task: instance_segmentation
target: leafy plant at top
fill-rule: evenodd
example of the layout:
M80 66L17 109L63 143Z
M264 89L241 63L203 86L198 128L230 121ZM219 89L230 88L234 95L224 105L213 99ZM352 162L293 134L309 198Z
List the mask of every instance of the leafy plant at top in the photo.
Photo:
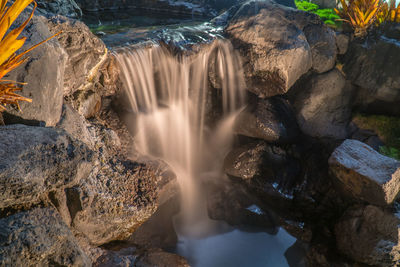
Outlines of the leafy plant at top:
M377 23L375 24L379 25L385 22L393 22L400 23L400 3L399 3L396 8L395 0L390 0L388 5L388 3L387 2L383 2L380 7L380 9L377 15Z
M341 20L350 24L354 30L355 36L364 36L367 32L368 28L375 22L378 12L380 9L380 0L349 0L348 4L345 0L340 0L342 7L341 9L335 9L335 11L341 18Z
M320 9L318 5L315 4L305 0L295 0L295 3L298 9L316 14L328 25L334 27L339 27L341 23L336 20L341 18L335 13L336 12L332 9Z
M43 41L37 44L25 51L17 55L16 53L24 44L26 40L26 37L18 38L19 36L32 18L37 5L34 0L16 0L12 5L7 5L9 1L7 0L0 0L0 112L5 110L5 106L9 104L14 104L19 108L18 101L24 101L31 102L31 99L16 94L15 92L22 90L18 85L22 85L19 83L3 79L5 75L25 62L28 58L24 56L33 49L57 35L60 33L58 33ZM12 30L9 29L17 18L32 2L34 5L29 17L19 26Z

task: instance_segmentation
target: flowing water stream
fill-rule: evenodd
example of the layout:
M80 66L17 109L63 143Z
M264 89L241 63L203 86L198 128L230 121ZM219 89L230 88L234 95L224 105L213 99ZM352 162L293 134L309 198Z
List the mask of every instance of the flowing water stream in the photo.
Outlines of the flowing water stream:
M168 50L157 45L139 49L126 48L115 54L122 71L122 77L132 109L136 116L136 143L136 147L141 154L160 159L167 163L176 175L181 189L181 212L175 219L175 228L180 240L177 246L177 253L186 257L194 266L287 266L283 253L294 243L295 239L282 230L275 237L264 233L247 233L234 229L223 222L208 219L205 194L202 190L202 181L209 179L223 179L222 165L224 157L231 147L233 136L233 126L235 118L245 104L245 85L240 57L228 41L216 40L200 53L190 56L174 56ZM210 125L211 104L216 99L220 102L221 112L211 120L215 122ZM245 265L239 256L238 250L245 254L241 258L255 262ZM218 89L211 89L210 84L211 79L214 85Z

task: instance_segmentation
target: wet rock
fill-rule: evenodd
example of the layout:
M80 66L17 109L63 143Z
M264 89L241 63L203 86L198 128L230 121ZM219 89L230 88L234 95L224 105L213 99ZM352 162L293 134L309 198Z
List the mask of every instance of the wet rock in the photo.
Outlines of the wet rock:
M73 18L79 18L83 15L81 10L74 0L39 0L38 2L37 0L39 11L40 12L41 11L46 14L50 13L57 14Z
M82 178L86 178L92 169L93 152L90 151L87 146L80 142L73 139L63 131L50 128L23 126L24 125L14 125L10 126L5 126L0 128L2 139L0 143L0 208L4 208L17 205L31 205L39 202L40 198L48 194L51 190L60 189L77 184Z
M165 267L175 266L178 267L190 267L190 266L186 260L186 259L181 256L175 254L169 253L166 252L160 249L152 249L148 251L143 255L139 256L135 266L140 267L152 267L150 266Z
M335 66L336 60L337 49L336 45L335 32L327 26L323 26L316 24L311 24L306 26L303 30L307 39L312 53L312 68L315 72L319 73L323 73L329 71Z
M382 36L379 40L362 43L353 41L350 45L346 54L344 67L343 69L350 81L358 87L356 99L354 105L359 110L374 114L400 115L400 106L396 104L400 101L400 71L399 58L400 52L399 39L392 39Z
M0 265L5 266L90 266L91 262L80 248L71 232L54 209L50 208L35 208L35 209L18 213L0 219Z
M281 147L270 145L262 141L258 141L240 146L232 150L226 157L224 161L224 169L227 174L233 177L239 178L254 189L263 193L268 186L273 191L278 191L279 185L292 182L300 172L300 167L298 162L286 151Z
M338 250L344 254L356 261L375 266L398 266L400 263L400 247L398 238L400 219L395 215L379 208L375 206L370 205L363 207L353 207L346 211L346 212L336 225L335 230Z
M97 73L102 64L107 59L107 50L103 42L91 32L89 28L81 21L71 19L61 16L57 16L52 18L47 22L51 32L55 33L61 31L63 32L57 37L59 42L68 54L68 61L65 69L64 82L64 95L70 95L78 90L84 90L90 83L93 78Z
M347 34L343 33L336 33L336 44L338 51L338 55L342 55L346 54L347 50L348 50L350 38Z
M86 118L90 118L95 116L100 110L101 106L101 99L100 95L95 92L91 90L87 91L76 91L73 96L74 97L73 104L79 113Z
M5 115L5 123L27 123L31 125L38 125L42 122L48 126L54 126L59 120L61 115L63 99L63 89L64 71L67 60L67 56L57 40L53 39L43 44L29 53L29 60L14 70L10 72L6 79L27 83L23 88L22 95L32 99L32 103L22 102L20 104L22 112L20 112L8 109ZM34 16L22 34L28 38L23 48L25 50L38 43L48 38L52 35L47 26L46 19L41 16ZM17 26L22 23L25 16L22 16L16 20Z
M174 196L176 189L169 192L170 186L176 185L176 181L171 177L163 177L158 171L150 166L129 161L123 161L112 159L97 166L94 170L86 179L82 179L78 185L70 189L67 199L72 219L72 225L79 232L86 236L92 245L100 245L118 239L122 239L126 238L152 215L165 197L164 193L168 194L167 199Z
M299 82L290 92L289 98L296 113L297 119L301 130L306 134L313 137L326 137L339 139L343 139L347 137L349 133L349 125L351 118L351 106L352 88L346 81L342 73L339 70L335 69L328 73L312 76L304 82Z
M135 264L137 256L136 254L135 256L136 249L134 248L124 248L126 249L122 249L119 251L107 251L102 255L93 263L93 267L132 267L136 266Z
M225 31L235 47L238 48L243 57L245 74L249 90L262 97L268 97L286 93L295 82L312 67L312 53L306 37L301 27L297 26L294 16L296 12L294 9L286 8L271 1L247 1L239 10L231 20Z
M289 102L281 97L274 97L266 99L252 98L247 107L237 118L235 124L235 132L242 135L262 139L270 142L285 143L293 141L297 138L300 133L294 112L291 107Z
M341 187L342 187L356 199L366 201L372 204L381 206L391 204L397 197L400 190L400 162L394 159L382 155L377 152L367 145L358 141L348 139L343 142L332 154L329 160L330 171L338 180Z

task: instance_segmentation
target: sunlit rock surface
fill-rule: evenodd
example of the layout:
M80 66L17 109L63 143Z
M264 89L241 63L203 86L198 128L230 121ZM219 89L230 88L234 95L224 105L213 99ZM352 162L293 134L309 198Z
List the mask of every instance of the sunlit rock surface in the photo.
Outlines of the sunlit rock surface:
M0 265L5 266L71 266L82 267L91 266L91 262L79 246L73 234L58 214L53 208L36 208L32 210L20 212L0 219Z
M382 155L377 152L367 145L356 140L347 139L334 151L329 160L330 170L334 176L338 179L339 185L347 191L356 199L366 201L372 204L383 206L392 203L397 197L400 190L400 162L394 159Z
M65 69L65 65L67 62L67 55L57 40L53 39L43 44L29 53L29 58L26 63L11 72L5 78L9 80L26 83L23 87L22 95L32 99L32 103L24 102L19 103L24 113L10 109L4 114L6 123L24 122L33 125L37 125L41 123L47 126L53 126L59 121L62 109L63 95L63 84ZM34 16L27 28L30 30L25 30L23 34L28 38L23 48L25 50L44 40L52 35L47 26L47 20L41 16ZM22 23L23 16L16 21Z
M0 128L2 139L0 143L0 208L5 208L11 206L24 205L28 206L37 203L52 190L61 190L67 187L78 183L81 179L86 177L91 172L94 153L83 143L72 138L63 131L50 128L24 126L20 125L12 125L10 126L4 126Z

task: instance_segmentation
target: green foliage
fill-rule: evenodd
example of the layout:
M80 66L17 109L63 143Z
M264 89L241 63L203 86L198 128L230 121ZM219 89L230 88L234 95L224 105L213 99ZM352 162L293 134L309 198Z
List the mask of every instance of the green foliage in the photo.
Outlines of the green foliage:
M385 146L381 146L380 149L380 153L384 155L395 159L400 160L400 150L396 148L392 147Z
M366 129L374 131L379 137L386 145L380 148L380 152L385 155L390 157L395 158L400 160L400 119L399 117L379 115L371 115L357 114L353 117L353 121L360 129Z
M333 9L320 9L318 5L305 0L295 0L296 7L300 10L301 10L313 13L318 15L324 22L326 24L329 26L336 28L341 26L341 22L336 20L340 18Z

